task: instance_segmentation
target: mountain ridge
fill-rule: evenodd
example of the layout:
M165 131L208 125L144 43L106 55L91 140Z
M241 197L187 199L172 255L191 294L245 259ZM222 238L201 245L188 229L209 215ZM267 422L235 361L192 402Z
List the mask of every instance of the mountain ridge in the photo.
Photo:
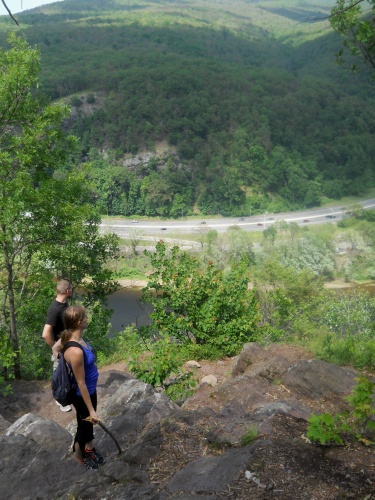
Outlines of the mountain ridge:
M110 171L121 164L122 157L153 149L157 143L167 141L179 154L171 160L169 169L151 164L140 172L124 172L111 183L119 188L110 202L100 202L104 213L122 215L169 215L189 211L196 205L205 214L219 212L227 216L247 213L250 206L260 210L275 211L317 205L325 198L336 198L349 194L356 194L374 183L375 174L373 138L374 132L374 91L364 77L345 72L334 65L334 54L341 44L335 33L325 34L329 28L327 20L308 26L265 11L284 6L290 18L292 11L311 13L313 4L326 13L328 1L304 5L297 1L248 3L240 0L236 2L139 2L123 1L102 3L97 0L76 2L66 1L38 8L44 13L23 14L23 30L31 44L40 46L42 57L41 89L52 99L66 98L79 111L72 130L81 138L81 152L77 161L92 166L94 184L97 169ZM107 96L103 105L91 115L85 115L80 104L97 92ZM99 164L89 151L107 151L111 161ZM98 184L93 200L102 198Z

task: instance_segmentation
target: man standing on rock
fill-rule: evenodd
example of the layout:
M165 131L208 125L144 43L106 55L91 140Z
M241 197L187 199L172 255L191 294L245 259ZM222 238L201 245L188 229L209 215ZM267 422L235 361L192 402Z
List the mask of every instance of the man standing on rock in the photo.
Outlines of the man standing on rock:
M43 330L42 336L48 345L52 348L59 339L61 334L65 328L63 318L64 313L68 306L67 300L72 294L72 287L68 280L60 280L57 284L56 288L57 292L56 298L52 302L48 310L46 323ZM60 406L61 411L66 412L73 410L70 405L64 407L56 401L56 404ZM52 353L53 368L55 371L58 361Z

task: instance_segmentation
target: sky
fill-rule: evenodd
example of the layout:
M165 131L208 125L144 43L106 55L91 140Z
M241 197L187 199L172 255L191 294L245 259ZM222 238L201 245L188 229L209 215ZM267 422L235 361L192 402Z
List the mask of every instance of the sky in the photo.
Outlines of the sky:
M14 14L40 6L46 4L53 3L59 0L4 0L12 14ZM1 1L0 4L0 15L6 15L7 11Z

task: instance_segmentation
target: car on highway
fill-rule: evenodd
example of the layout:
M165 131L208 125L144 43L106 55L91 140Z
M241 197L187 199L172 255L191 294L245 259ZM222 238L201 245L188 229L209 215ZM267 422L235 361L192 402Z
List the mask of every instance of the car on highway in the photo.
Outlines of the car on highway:
M138 220L135 220L135 219L130 222L132 223L138 223Z
M200 222L200 224L207 224L205 223L207 222L204 221Z
M268 217L267 220L273 221L275 219L272 217Z
M305 219L304 218L303 223L308 223L311 221L309 219Z
M165 227L161 227L161 230L167 230L167 228Z
M257 223L257 227L258 226L260 227L264 225L261 223Z
M334 215L328 215L324 217L327 219L334 219L337 217Z
M238 221L244 221L245 220L244 217L242 217L238 219L240 220Z

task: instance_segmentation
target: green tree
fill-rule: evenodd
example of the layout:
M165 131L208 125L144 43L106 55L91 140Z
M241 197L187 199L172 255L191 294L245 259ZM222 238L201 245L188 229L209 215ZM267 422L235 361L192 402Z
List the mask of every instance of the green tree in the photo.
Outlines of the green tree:
M371 340L373 336L375 320L375 299L370 296L366 291L358 290L347 291L325 290L319 296L315 302L314 306L311 310L311 319L318 324L323 324L339 338L359 337L364 339Z
M101 213L109 215L116 214L121 214L128 215L127 205L129 205L131 186L134 181L134 175L122 167L114 165L99 155L94 155L92 149L89 154L94 158L89 162L85 163L82 169L87 179L90 183L91 193L91 199ZM135 213L135 206L133 206L130 214Z
M260 336L258 309L253 293L248 287L249 277L247 271L247 264L245 259L233 267L226 273L216 268L212 262L205 267L195 258L175 247L169 253L164 243L159 242L154 253L146 251L155 270L147 286L143 291L143 300L151 302L153 309L151 315L152 325L146 328L148 333L167 334L185 343L208 344L221 349L224 354L231 355L237 352L245 342L254 340Z
M251 263L255 261L253 244L251 240L251 235L245 231L240 230L236 231L229 231L226 236L226 240L228 241L228 250L230 261L234 263L241 261L244 257Z
M176 193L173 198L172 207L171 205L170 212L170 216L175 218L182 217L187 214L189 210L188 206L187 206L184 198L181 194L177 193Z
M359 58L371 67L372 78L375 78L375 0L337 0L336 5L332 10L330 18L330 23L334 30L342 36L344 41L344 47L353 55ZM339 51L338 58L339 62L342 62L343 49ZM352 69L356 69L355 64Z
M304 316L313 327L313 347L318 356L333 362L350 365L360 368L373 366L375 357L374 331L375 313L375 299L365 291L353 289L348 291L332 290L324 290L314 299L310 303L306 309Z
M151 174L143 179L141 189L143 194L145 198L145 201L149 209L160 215L168 215L170 209L171 199L171 194L169 186L162 178L158 176L156 172L152 172Z
M211 231L210 229L206 235L206 240L208 248L208 253L211 253L212 249L212 247L216 244L218 237L218 233L216 230L212 229Z
M137 248L144 235L144 231L142 230L134 229L129 232L130 240L130 245L134 256L138 255L138 253Z
M335 266L332 251L332 246L328 243L323 241L314 235L307 234L293 245L288 247L284 246L280 255L281 262L288 267L294 267L298 270L308 269L314 272L314 274L324 276L331 278Z
M113 236L103 237L99 235L99 219L84 201L87 197L84 180L80 175L53 176L56 170L63 172L68 156L76 142L74 137L67 136L61 125L69 113L68 108L60 104L52 105L43 103L34 90L37 86L40 63L39 50L29 47L25 39L9 36L10 49L0 51L0 252L1 326L0 330L2 350L0 356L4 367L3 353L8 364L10 351L14 359L14 376L21 378L21 333L34 327L33 318L37 316L33 297L45 289L46 282L56 276L69 278L76 287L89 277L88 296L93 298L109 284L109 274L102 267L105 260L116 252L117 244Z
M200 224L194 227L193 230L194 233L197 234L199 240L201 245L201 249L203 250L205 241L207 240L207 235L210 230L210 228L204 223L205 224Z
M46 204L50 202L44 182L55 162L60 163L64 156L62 146L62 135L58 125L67 115L67 108L60 106L49 106L43 109L32 95L31 88L36 86L38 73L40 68L38 50L30 48L24 40L11 35L9 39L11 47L8 51L1 49L0 54L0 65L1 69L0 82L0 128L0 226L1 262L4 300L3 315L6 320L3 325L4 335L8 334L15 357L15 376L20 378L19 345L16 316L17 300L15 293L16 282L28 268L39 243L46 235L44 229L45 218L52 215L51 205L41 213L30 212L30 207L39 205L40 199L46 198ZM29 223L32 216L33 224Z
M263 235L266 240L270 241L271 245L274 245L277 233L277 229L275 225L276 224L272 224L263 231Z
M321 277L317 277L311 270L305 269L299 271L292 267L288 267L281 264L277 255L268 255L254 270L254 288L257 299L260 305L260 310L262 314L262 321L271 327L271 333L280 332L293 331L295 323L300 317L311 300L318 295L323 286L323 281Z
M295 241L301 232L301 227L295 222L290 222L288 226L289 231L292 244Z

